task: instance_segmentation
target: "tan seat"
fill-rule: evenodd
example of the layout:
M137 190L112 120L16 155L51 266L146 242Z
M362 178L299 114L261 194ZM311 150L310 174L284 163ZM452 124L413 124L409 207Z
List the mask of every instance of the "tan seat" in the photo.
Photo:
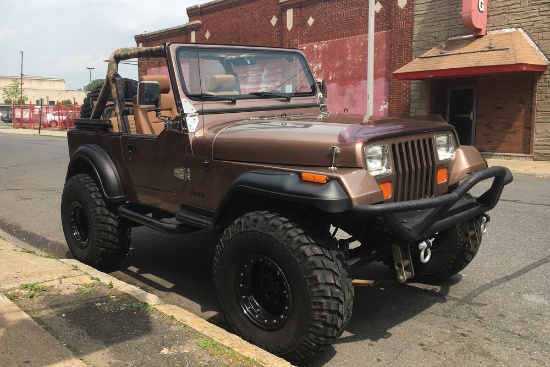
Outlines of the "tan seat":
M112 127L109 131L110 132L119 132L119 127L118 120L116 117L114 106L110 105L105 108L103 114L102 118L105 120L109 119L111 123Z
M134 113L136 129L136 134L156 135L160 134L164 129L164 121L158 118L155 111L145 110L139 109L137 103L137 96L134 96L133 101ZM173 94L170 93L170 82L167 75L147 75L138 77L140 81L155 81L159 83L161 95L161 109L160 114L162 116L175 118L178 114Z
M235 76L230 74L226 74L222 75L212 75L209 80L209 83L207 93L215 95L236 95L240 94L239 90L238 90Z
M114 107L110 107L106 108L107 113L106 116L111 122L112 126L112 128L110 132L112 132L116 133L120 131L120 127L119 124ZM134 116L134 115L131 114L127 116L131 134L137 134Z

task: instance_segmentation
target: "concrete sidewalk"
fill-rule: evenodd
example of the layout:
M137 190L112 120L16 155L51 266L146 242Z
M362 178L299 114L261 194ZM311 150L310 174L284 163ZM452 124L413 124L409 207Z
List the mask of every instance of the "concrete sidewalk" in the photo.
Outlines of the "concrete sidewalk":
M67 130L62 130L50 128L44 128L39 131L38 129L14 128L10 125L12 124L0 123L0 133L8 134L25 135L39 135L46 136L65 137L66 139L67 134Z
M67 345L58 340L66 336L53 332L56 337L39 325L17 306L10 298L26 298L23 288L44 286L48 288L47 295L38 295L38 297L60 298L63 303L62 296L71 293L75 294L78 288L92 279L117 291L128 295L164 314L169 315L168 319L176 321L200 333L196 338L207 337L236 351L249 366L291 366L289 363L194 315L176 306L164 303L156 296L85 265L75 260L67 259L54 259L0 231L0 365L4 367L73 367L88 366L91 362L84 356L81 361L75 357ZM196 347L191 351L185 350L186 365L203 365L202 361L206 360L211 361L205 365L225 365L225 357L202 356L211 352ZM168 327L161 330L159 335L151 335L155 330L143 334L143 338L151 340L165 340L171 331ZM152 351L143 351L153 358L160 355L153 342L149 342ZM97 316L89 325L92 330L101 326L97 323L106 318ZM131 339L125 345L131 345L135 341ZM19 246L15 246L12 242L19 242ZM127 348L131 354L133 348ZM149 365L142 362L138 365ZM100 350L104 354L109 351ZM128 361L129 365L137 365ZM162 363L154 363L156 367ZM106 349L111 347L105 344Z
M488 158L487 161L489 166L503 166L508 168L515 175L525 175L550 178L550 162L546 161L528 161L522 160L504 159L500 159Z

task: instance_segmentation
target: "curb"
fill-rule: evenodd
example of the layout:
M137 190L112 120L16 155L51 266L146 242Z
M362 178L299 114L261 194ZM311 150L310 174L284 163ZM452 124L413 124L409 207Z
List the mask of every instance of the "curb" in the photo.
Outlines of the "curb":
M108 284L112 282L114 288L156 308L157 310L175 318L178 321L192 328L210 338L234 350L242 355L252 358L258 363L267 367L291 367L293 365L283 359L272 354L213 324L177 306L165 303L157 296L147 292L135 286L126 283L114 277L73 259L59 259L59 261L71 266L78 266L79 269L90 276L98 278L103 283Z
M10 126L0 126L0 133L6 134L23 135L51 136L55 137L66 138L67 134L67 130L60 130L40 129L40 134L38 129L14 128Z
M59 342L53 335L46 331L31 318L28 314L24 312L13 302L7 297L0 293L0 304L3 316L0 320L0 330L7 325L17 323L24 332L20 335L16 335L14 343L20 344L32 349L33 348L41 347L41 350L40 361L50 367L88 367L83 361L75 358L70 350L63 346L63 348L58 347ZM13 355L8 352L8 355L3 355L2 363L8 363L9 366L20 365L17 360L17 354ZM35 366L37 365L27 357L23 363ZM38 339L29 337L40 335ZM11 335L12 340L15 335Z
M158 296L147 292L137 287L124 282L110 275L93 268L74 259L59 259L57 260L71 268L78 267L78 270L84 274L97 278L104 284L112 283L114 288L119 291L127 294L149 305L153 306L159 311L167 315L172 316L179 322L184 324L202 334L234 350L241 355L252 358L259 364L266 367L290 367L294 366L285 360L270 353L215 325L203 319L180 307L163 302ZM4 231L0 229L0 236L7 242L17 247L35 252L39 256L43 256L47 254L27 243L16 238Z

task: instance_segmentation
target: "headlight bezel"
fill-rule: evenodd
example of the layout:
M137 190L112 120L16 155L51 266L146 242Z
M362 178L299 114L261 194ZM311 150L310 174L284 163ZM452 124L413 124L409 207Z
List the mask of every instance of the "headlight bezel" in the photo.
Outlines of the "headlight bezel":
M365 165L367 170L372 177L376 177L385 176L391 174L393 170L389 144L384 142L377 142L375 143L366 144L363 149L365 160Z
M434 135L434 140L435 148L439 161L442 162L448 161L454 159L456 155L456 147L457 149L456 142L454 136L451 132L446 132L444 133L439 133Z

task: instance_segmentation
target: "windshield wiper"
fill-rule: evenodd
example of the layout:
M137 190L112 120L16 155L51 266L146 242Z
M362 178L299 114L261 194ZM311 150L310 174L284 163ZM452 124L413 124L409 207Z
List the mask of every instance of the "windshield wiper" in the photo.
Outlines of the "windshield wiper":
M190 94L187 96L194 98L195 98L203 100L226 100L235 103L236 99L234 98L216 95L215 95L208 93L199 93L197 94Z
M283 98L287 100L288 101L290 101L292 96L291 95L283 94L278 92L270 91L272 92L267 92L263 91L265 92L252 92L248 93L248 94L266 98Z

